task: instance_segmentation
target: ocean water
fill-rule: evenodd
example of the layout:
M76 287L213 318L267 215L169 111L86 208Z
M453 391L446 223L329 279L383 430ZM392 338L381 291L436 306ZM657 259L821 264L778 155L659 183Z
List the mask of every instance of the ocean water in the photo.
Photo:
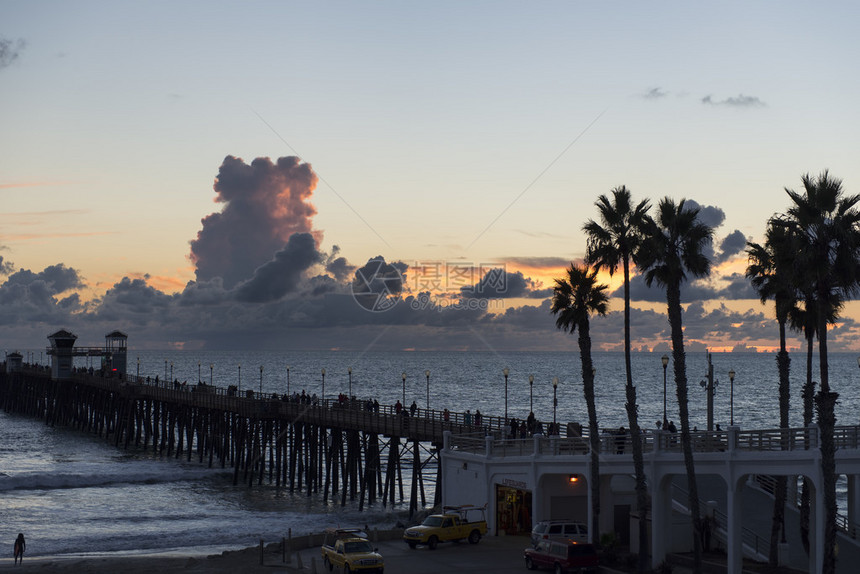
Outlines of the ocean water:
M204 553L280 540L290 528L295 536L333 526L391 527L405 516L409 500L384 508L380 501L358 513L357 502L322 501L320 495L293 494L265 483L261 486L232 485L232 471L118 447L94 435L59 427L52 428L29 417L0 412L0 537L11 543L19 531L26 534L30 556L112 552L173 551ZM557 420L587 422L577 353L480 353L420 352L358 353L336 352L272 353L130 352L128 373L135 374L139 355L141 376L174 378L192 384L199 379L224 387L232 383L268 393L286 393L288 365L290 390L322 394L325 368L325 396L349 392L349 366L352 370L352 394L390 404L404 397L424 409L428 400L428 381L424 371L429 370L429 400L431 408L459 411L480 409L484 414L503 415L505 406L505 380L501 369L508 368L507 399L509 416L526 417L531 404L538 419L552 421L553 377L559 377ZM734 419L741 428L773 428L778 423L777 372L773 354L712 354L715 376L719 381L715 398L715 420L724 427L730 422L730 385L728 371L734 369ZM601 427L626 426L623 353L595 353L598 416ZM633 364L642 426L651 427L663 416L663 382L662 353L634 353ZM857 424L860 377L855 354L831 355L831 386L840 394L836 424ZM708 372L705 352L688 354L691 424L706 427L706 394L698 385ZM800 388L805 376L805 355L794 354L792 366L792 425L801 424ZM677 420L671 364L667 372L668 418ZM39 349L32 353L38 363Z

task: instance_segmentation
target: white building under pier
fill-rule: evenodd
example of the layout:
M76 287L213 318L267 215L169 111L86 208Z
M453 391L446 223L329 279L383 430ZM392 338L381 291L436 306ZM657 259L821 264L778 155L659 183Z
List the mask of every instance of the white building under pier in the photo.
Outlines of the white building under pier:
M491 436L447 434L441 456L442 500L445 505L487 504L490 534L511 533L544 519L569 518L591 525L590 456L588 438L537 435L526 439L502 439ZM744 553L756 555L743 528L745 513L752 511L742 506L741 493L745 483L757 475L788 476L790 486L800 477L807 477L812 484L810 530L809 572L821 572L824 530L823 482L817 427L781 430L741 430L734 426L725 431L693 433L696 476L713 475L721 478L725 489L726 510L718 525L725 539L729 572L740 572ZM686 503L686 495L673 494L673 480L686 475L679 434L651 430L642 434L646 478L650 497L651 564L660 564L669 552L692 549L692 530L688 519L673 522L673 507ZM629 433L624 439L611 435L603 436L599 466L601 485L600 532L616 532L635 549L638 540L634 526L639 515L634 492L632 452ZM860 514L860 427L840 427L836 429L837 473L848 477L847 516L840 521L843 528L853 539ZM700 506L703 517L709 511L704 501ZM790 496L798 489L789 487Z

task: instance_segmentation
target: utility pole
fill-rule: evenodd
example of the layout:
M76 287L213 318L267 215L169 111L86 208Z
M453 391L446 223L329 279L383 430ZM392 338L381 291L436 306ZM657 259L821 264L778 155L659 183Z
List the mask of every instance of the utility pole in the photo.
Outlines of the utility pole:
M709 432L714 430L714 371L710 351L707 355L708 361L707 386L707 429Z

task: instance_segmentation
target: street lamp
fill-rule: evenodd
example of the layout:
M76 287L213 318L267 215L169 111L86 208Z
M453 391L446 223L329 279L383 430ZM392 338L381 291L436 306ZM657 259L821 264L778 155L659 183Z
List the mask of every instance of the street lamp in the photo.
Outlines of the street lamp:
M732 369L728 373L730 380L730 426L734 426L733 415L733 385L736 372Z
M553 389L553 427L555 427L556 421L556 413L558 401L557 400L557 395L558 377L553 377L552 381Z
M425 374L427 385L427 411L429 411L430 407L430 381L429 383L430 375L430 371L428 368L426 371L425 369Z
M168 373L168 362L166 359L164 362L164 374L165 386L166 384Z
M214 364L210 364L210 385L213 385Z
M241 390L241 363L239 363L238 366L238 387L237 392L240 392Z
M325 406L325 376L326 372L325 368L321 368L322 382L322 405Z
M529 414L535 412L534 405L535 407L534 399L535 377L534 375L529 375Z
M290 395L290 368L289 364L286 368L287 374L287 394Z
M504 424L508 424L508 382L509 368L505 367L503 370L503 373L505 381L505 407L504 420Z
M663 368L663 384L663 420L662 427L665 431L668 422L667 415L667 368L669 361L669 357L664 354L661 359Z
M137 376L139 379L140 373L140 359L138 355L137 360Z
M707 430L710 432L714 430L714 398L719 381L713 378L713 366L710 351L707 355L708 363L708 370L706 374L707 381L704 380L700 381L700 385L707 393Z
M201 382L202 382L201 373L201 363L202 362L198 361L198 383Z
M530 394L530 413L533 413L533 394L534 374L530 375L529 374Z
M260 369L260 398L262 398L263 394L262 390L263 382L263 372L264 368L261 364Z
M405 407L405 383L407 376L405 372L402 372L401 379L402 377L402 405L404 409Z
M171 360L170 365L170 380L172 383L173 379L173 363Z
M348 397L351 401L352 395L351 387L352 385L352 367L348 367L349 384L348 391L349 395Z

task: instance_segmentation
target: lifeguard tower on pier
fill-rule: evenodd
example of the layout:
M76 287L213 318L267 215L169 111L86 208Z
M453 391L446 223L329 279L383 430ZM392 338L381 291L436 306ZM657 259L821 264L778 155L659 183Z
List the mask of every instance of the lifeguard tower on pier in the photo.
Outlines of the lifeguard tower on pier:
M107 376L125 376L127 367L127 335L117 330L111 332L106 335L104 347L74 347L77 336L68 330L62 329L47 337L52 345L47 349L47 353L51 358L51 378L57 380L68 379L72 377L73 369L73 358L77 356L90 357L101 357L101 368Z

